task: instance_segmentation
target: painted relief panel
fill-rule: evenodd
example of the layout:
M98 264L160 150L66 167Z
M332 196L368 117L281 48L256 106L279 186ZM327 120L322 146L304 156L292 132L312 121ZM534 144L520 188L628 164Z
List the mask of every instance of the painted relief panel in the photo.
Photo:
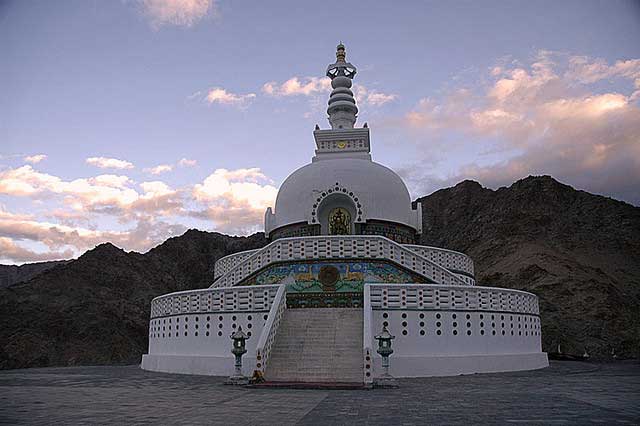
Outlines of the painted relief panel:
M424 278L392 264L379 261L346 261L342 262L330 261L325 262L315 261L316 262L292 263L274 265L249 278L239 285L263 285L284 283L287 287L287 293L351 292L363 292L364 282L377 283L403 283L414 282L421 283L426 282Z

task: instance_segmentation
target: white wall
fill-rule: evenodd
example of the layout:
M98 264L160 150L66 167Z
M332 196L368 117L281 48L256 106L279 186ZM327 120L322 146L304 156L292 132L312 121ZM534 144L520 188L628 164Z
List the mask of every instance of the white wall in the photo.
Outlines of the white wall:
M231 334L240 327L250 337L246 342L247 353L243 357L243 372L250 375L255 367L256 347L279 287L278 285L259 286L196 290L172 293L155 298L152 302L149 329L149 350L142 360L142 368L148 370L188 374L229 375L234 372L234 358L231 352L232 346Z
M246 341L248 354L254 355L257 342L266 320L268 311L253 311L251 312L215 312L196 314L179 315L156 318L150 321L149 346L149 355L187 355L210 356L230 356L232 345L231 334L239 327L251 337Z
M515 290L485 287L467 287L413 284L365 284L365 329L367 325L366 317L370 316L371 331L365 330L363 348L370 348L373 355L373 377L381 375L381 358L376 351L378 343L375 337L385 326L395 338L392 342L391 374L398 377L414 377L437 376L535 369L548 366L547 354L541 351L541 329L537 297L533 294Z

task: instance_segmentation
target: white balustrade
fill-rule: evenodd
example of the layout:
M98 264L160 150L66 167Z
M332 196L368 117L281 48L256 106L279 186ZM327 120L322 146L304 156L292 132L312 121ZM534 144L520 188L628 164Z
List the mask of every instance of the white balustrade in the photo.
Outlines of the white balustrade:
M261 286L248 286L225 288L211 288L170 293L154 298L151 303L151 319L174 315L201 313L224 312L263 311L269 310L279 288L279 285L265 285Z
M261 372L262 376L264 377L272 347L275 341L278 329L286 308L286 291L284 285L280 285L275 296L266 322L264 326L256 347L256 370Z
M278 262L301 260L334 259L347 259L352 258L365 259L390 260L439 284L467 286L471 284L465 281L444 267L416 252L383 236L372 235L297 237L279 239L250 254L221 276L210 287L230 287L236 285L265 266Z
M405 245L403 246L446 268L452 271L459 271L474 276L474 264L472 259L468 256L466 254L446 249L435 247L419 245Z
M410 284L402 284L391 283L387 284L368 284L364 287L370 290L370 301L372 309L408 309L431 310L464 310L487 311L539 315L538 297L533 294L517 290L488 287L458 287L438 285Z
M395 338L393 342L394 353L391 357L391 374L400 377L411 377L465 374L539 368L549 365L546 356L541 350L541 327L537 296L522 291L497 288L388 283L390 284L366 284L364 290L363 354L372 353L371 369L364 368L365 381L380 372L381 358L374 351L376 343L372 336L386 327Z
M249 364L253 369L255 350L258 339L268 319L268 314L272 309L282 287L278 285L206 289L185 291L172 293L155 298L152 302L149 326L149 349L145 365L150 369L157 371L200 371L200 374L219 374L233 371L233 358L230 351L232 346L230 335L241 326L248 336L247 347ZM175 357L195 357L192 363L174 364ZM196 370L188 370L192 364ZM250 374L253 370L244 372Z
M252 250L248 250L231 254L221 258L215 263L214 270L214 280L223 275L233 268L238 264L259 250L260 249L254 249Z

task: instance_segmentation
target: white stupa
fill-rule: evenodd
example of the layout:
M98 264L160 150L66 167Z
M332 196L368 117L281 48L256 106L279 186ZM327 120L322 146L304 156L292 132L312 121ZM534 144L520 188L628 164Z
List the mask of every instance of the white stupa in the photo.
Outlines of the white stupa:
M292 173L280 187L274 207L265 212L265 232L269 242L264 248L232 254L216 261L212 286L206 289L166 294L152 300L148 354L143 356L142 369L189 374L232 375L234 368L230 334L240 328L248 335L242 373L271 381L372 383L382 372L375 336L385 327L394 335L390 372L395 377L416 377L534 369L548 366L547 355L541 351L540 322L537 296L522 291L475 286L473 261L463 253L419 245L423 217L420 204L413 205L404 181L390 169L371 160L369 127L354 128L358 111L351 87L357 68L346 61L344 45L337 45L337 59L326 71L333 84L327 111L331 129L314 131L316 150L311 162Z

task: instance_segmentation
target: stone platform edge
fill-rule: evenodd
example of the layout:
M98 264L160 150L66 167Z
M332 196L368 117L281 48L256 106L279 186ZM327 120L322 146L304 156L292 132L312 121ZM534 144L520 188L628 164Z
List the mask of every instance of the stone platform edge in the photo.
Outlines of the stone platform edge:
M176 355L160 355L144 354L140 365L141 369L149 371L179 374L204 375L211 376L229 376L234 374L234 358L231 354L227 357L217 356ZM256 363L255 357L247 356L242 357L243 365L242 371L245 376L251 377Z
M399 378L409 378L466 375L470 374L533 370L549 367L547 352L538 353L453 356L448 355L432 357L426 356L390 356L390 372L392 376ZM146 354L142 356L141 368L144 370L167 373L218 376L231 376L234 371L234 357L199 356L181 355L150 355ZM253 373L255 357L245 357L243 359L243 374L250 377ZM382 372L381 359L376 356L374 360L374 377Z
M516 371L534 370L549 367L547 353L543 352L536 353L511 354L472 355L458 356L453 355L433 356L399 356L391 355L390 360L390 375L399 378L411 378L464 375L482 373L494 373ZM382 371L381 358L376 356L374 360L374 378Z

